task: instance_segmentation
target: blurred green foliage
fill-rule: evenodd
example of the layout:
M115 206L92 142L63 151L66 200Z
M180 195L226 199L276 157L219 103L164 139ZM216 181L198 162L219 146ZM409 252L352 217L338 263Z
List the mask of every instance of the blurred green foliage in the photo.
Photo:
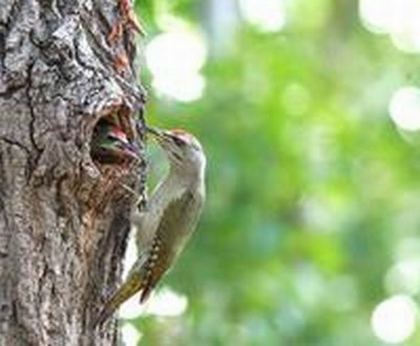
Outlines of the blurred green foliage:
M228 53L211 55L204 69L207 85L203 99L185 104L156 98L151 89L147 115L149 122L164 127L185 127L200 138L208 154L208 202L198 230L176 267L165 279L165 284L188 296L190 306L182 316L166 318L149 317L136 320L135 324L143 334L141 345L236 345L382 345L372 332L370 320L374 306L394 292L385 285L386 272L399 259L401 244L418 234L420 223L420 178L420 153L416 140L399 132L389 118L388 105L392 93L402 85L415 82L419 65L412 56L399 53L387 38L373 35L363 28L358 17L356 1L298 0L290 11L288 25L279 33L262 33L241 21ZM201 28L206 13L196 0L137 0L136 7L149 32L149 41L159 32L155 19L162 9ZM420 335L417 331L405 345L420 345ZM147 88L151 82L146 70L143 80Z

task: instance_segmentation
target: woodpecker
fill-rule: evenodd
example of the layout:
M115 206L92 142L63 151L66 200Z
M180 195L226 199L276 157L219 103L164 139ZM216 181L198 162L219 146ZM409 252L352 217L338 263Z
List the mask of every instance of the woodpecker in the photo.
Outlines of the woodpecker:
M154 136L158 143L165 153L169 162L169 170L167 174L157 186L150 197L146 210L132 214L132 221L137 229L136 240L138 251L138 258L128 274L128 278L106 303L99 313L96 323L102 324L120 305L136 293L140 292L140 304L146 301L152 291L166 272L172 267L196 228L205 199L205 176L206 158L200 143L193 135L181 129L163 130L148 127L147 132Z
M92 141L91 152L93 159L103 163L115 164L122 163L131 160L139 160L138 155L138 150L137 146L129 141L125 133L117 126L110 124L104 123L96 129Z
M128 139L126 134L117 126L106 122L102 122L95 131L92 142L92 146L91 150L93 158L103 163L122 163L128 160L139 160L138 155L138 149L135 144L131 143Z

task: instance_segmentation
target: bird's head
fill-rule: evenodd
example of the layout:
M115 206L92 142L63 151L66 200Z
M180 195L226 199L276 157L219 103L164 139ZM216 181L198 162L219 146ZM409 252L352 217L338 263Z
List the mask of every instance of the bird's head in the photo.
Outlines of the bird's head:
M98 129L93 142L92 143L92 155L94 159L97 159L103 163L111 163L109 164L120 163L129 160L138 160L138 148L132 143L128 139L124 132L116 126L108 124L104 124Z
M206 162L206 158L202 147L199 141L191 134L181 129L162 130L155 128L147 127L147 131L153 135L165 152L170 162L171 168L180 169L183 173L202 174L204 173Z

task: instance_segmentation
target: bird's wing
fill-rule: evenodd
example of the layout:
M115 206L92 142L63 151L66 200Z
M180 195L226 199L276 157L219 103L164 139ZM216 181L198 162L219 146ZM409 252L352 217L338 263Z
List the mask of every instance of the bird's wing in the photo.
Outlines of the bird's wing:
M171 244L171 247L178 247L177 241L188 240L188 236L193 232L201 212L203 201L201 196L193 193L187 189L185 192L181 194L177 199L170 203L164 211L157 229L156 233L162 240L163 244Z
M141 292L140 302L144 302L148 297L150 293L174 261L176 256L185 244L196 225L200 214L203 202L203 197L187 191L180 195L179 199L173 201L165 209L151 245L140 253L136 262L131 269L127 279L119 289L114 293L101 310L96 319L95 324L102 323L125 301L140 290ZM143 215L139 214L139 218L137 227L141 228ZM177 242L179 238L183 241L181 243ZM181 234L178 232L184 232L187 234ZM194 208L195 212L191 212Z
M174 262L177 256L184 246L196 226L201 210L203 201L201 197L194 194L189 191L187 191L180 195L179 199L172 201L165 209L155 235L153 244L147 255L148 260L144 263L145 275L142 281L141 288L142 292L140 300L142 302L146 300L150 293L165 273Z

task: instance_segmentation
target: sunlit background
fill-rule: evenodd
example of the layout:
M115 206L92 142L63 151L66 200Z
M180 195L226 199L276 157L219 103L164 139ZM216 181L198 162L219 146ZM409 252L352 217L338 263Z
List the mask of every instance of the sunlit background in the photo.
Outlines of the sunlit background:
M136 0L136 9L149 35L143 42L142 79L149 91L148 121L162 127L183 127L193 132L202 141L208 156L208 202L198 230L178 264L169 274L146 306L139 308L137 296L119 311L123 321L122 335L127 345L178 346L236 345L309 345L330 346L420 345L419 304L420 282L420 0ZM151 147L151 185L164 170L157 148ZM127 258L127 268L132 262L136 250L131 245Z

